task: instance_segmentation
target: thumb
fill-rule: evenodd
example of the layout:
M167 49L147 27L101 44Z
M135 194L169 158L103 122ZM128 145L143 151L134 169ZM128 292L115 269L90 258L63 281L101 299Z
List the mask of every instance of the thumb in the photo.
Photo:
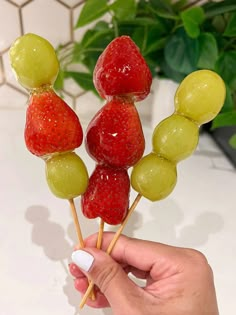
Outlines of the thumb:
M81 271L95 283L99 288L101 292L105 295L113 310L117 310L121 308L132 309L132 308L136 302L133 300L139 299L141 294L141 289L132 282L124 271L118 263L111 258L108 254L103 251L93 248L86 248L86 250L78 250L72 253L72 261L79 267Z

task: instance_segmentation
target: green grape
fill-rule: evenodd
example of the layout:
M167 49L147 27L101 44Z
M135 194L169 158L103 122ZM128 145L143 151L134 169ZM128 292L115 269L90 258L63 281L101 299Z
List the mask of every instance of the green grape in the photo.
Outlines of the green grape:
M175 97L175 107L177 112L195 121L200 124L208 122L214 118L220 111L224 103L226 92L225 84L220 76L214 72L209 70L199 70L192 73L185 78L181 83L176 92Z
M153 151L157 154L167 159L176 163L186 158L192 154L196 148L198 143L199 134L199 130L198 126L194 122L183 116L175 114L167 118L160 123L155 129L152 137Z
M53 157L46 161L46 177L48 185L53 194L60 198L67 199L72 199L84 193L87 187L88 183L88 174L85 165L81 159L76 153L72 152L68 152L53 156Z
M134 189L143 196L152 201L160 200L166 197L171 193L174 188L176 184L177 178L177 173L175 164L153 153L150 153L141 159L134 167L131 174L131 184Z
M38 88L44 85L51 85L55 82L59 69L59 63L54 49L50 43L45 39L37 35L29 33L18 38L13 44L10 49L10 59L11 65L16 74L17 79L22 86L28 89Z

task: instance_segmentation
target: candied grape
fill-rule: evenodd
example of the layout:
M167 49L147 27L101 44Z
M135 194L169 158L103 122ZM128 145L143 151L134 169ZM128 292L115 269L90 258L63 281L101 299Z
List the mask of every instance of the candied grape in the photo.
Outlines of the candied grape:
M153 147L153 151L157 154L166 158L167 159L176 163L186 158L192 154L196 148L198 143L199 134L199 130L198 126L194 122L183 116L175 114L167 118L161 122L155 129L153 133L152 141Z
M72 152L68 152L61 154L55 155L46 161L46 177L48 185L53 194L60 198L67 199L71 199L76 197L84 193L87 187L88 183L88 175L87 170L85 165L81 159L76 153Z
M208 70L198 70L188 75L181 83L176 92L175 97L175 107L177 112L195 121L200 124L208 122L214 118L218 114L222 107L224 103L225 97L226 92L225 85L221 77L216 73L212 71Z
M131 184L134 189L143 196L152 201L160 200L166 197L171 193L175 186L177 179L177 173L175 164L153 153L150 153L141 159L134 167L131 174Z
M59 69L59 63L54 49L50 43L45 39L35 34L29 33L18 38L13 44L10 49L10 59L11 65L15 72L16 73L17 79L22 86L28 89L38 88L44 85L51 85L55 82Z

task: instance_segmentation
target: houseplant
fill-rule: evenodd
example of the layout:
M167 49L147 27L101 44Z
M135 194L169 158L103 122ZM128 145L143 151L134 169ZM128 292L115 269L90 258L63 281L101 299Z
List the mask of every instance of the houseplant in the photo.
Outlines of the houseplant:
M96 93L93 85L92 76L93 70L98 57L110 41L117 36L124 35L129 35L139 47L151 70L153 77L166 78L179 82L189 73L198 69L211 69L220 74L225 82L227 90L226 100L222 110L208 129L216 140L220 131L230 128L231 132L227 137L226 142L230 144L230 151L236 164L236 4L234 0L216 1L192 1L180 0L176 1L166 0L117 0L113 1L101 0L86 0L74 28L91 25L79 42L74 42L66 46L57 47L61 66L60 74L56 83L56 89L62 88L65 80L70 77L85 90L90 90ZM83 71L69 71L71 64L78 64L83 66Z

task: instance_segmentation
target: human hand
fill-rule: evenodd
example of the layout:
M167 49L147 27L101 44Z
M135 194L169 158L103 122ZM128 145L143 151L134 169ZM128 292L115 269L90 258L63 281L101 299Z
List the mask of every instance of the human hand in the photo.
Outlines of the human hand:
M114 315L155 315L159 314L166 315L219 315L218 311L215 291L212 271L204 255L199 252L192 249L187 249L175 247L153 242L135 239L122 236L119 239L110 256L104 252L108 246L114 235L113 233L104 233L103 238L102 251L95 248L96 244L97 234L91 236L85 241L86 246L85 249L76 251L71 255L74 263L70 264L70 272L75 278L75 288L83 294L86 290L88 286L87 276L91 279L99 289L97 289L95 302L88 298L87 305L98 308L107 307L111 307ZM126 274L132 273L135 277L146 280L145 286L140 287L133 282Z

